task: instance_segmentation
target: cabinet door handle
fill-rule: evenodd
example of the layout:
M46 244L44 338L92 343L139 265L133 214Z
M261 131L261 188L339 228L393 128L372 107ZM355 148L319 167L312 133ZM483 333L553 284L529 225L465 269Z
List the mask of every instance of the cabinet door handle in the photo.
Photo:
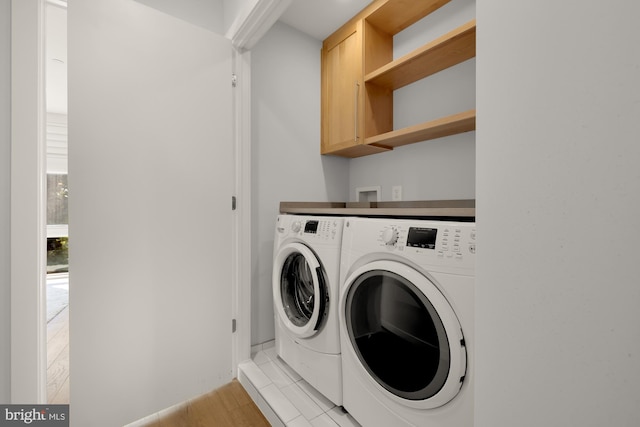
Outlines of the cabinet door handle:
M358 138L358 117L359 105L358 101L359 93L360 86L358 81L355 81L355 87L354 94L355 92L354 105L354 141L357 142Z

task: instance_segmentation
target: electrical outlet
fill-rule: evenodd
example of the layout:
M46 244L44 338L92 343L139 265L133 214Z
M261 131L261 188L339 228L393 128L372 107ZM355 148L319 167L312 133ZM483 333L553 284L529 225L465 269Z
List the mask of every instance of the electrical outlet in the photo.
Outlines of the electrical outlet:
M402 199L402 186L398 186L393 186L392 189L392 201L401 201Z

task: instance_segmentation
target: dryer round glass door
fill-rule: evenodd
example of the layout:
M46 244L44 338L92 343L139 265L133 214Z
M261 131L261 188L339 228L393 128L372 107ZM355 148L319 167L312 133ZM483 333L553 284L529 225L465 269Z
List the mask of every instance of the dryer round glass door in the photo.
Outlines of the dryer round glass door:
M424 275L406 265L392 261L376 261L355 271L345 282L346 292L343 296L345 324L351 346L366 373L385 394L408 406L423 408L438 407L450 401L459 391L466 372L466 354L460 324L451 307L437 287Z
M300 337L308 337L313 335L321 328L326 317L326 312L328 301L328 292L326 286L325 274L320 263L314 253L305 245L298 243L291 243L280 249L274 260L273 283L274 306L280 318L290 331Z

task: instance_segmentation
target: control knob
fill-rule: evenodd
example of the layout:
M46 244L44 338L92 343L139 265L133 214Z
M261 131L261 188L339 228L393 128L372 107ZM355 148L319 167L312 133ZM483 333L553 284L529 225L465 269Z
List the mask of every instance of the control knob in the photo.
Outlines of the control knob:
M391 246L395 245L398 239L398 231L394 228L388 228L384 230L382 237L383 242L387 245Z
M291 228L294 233L296 233L300 231L301 227L301 222L299 221L295 221L291 224Z

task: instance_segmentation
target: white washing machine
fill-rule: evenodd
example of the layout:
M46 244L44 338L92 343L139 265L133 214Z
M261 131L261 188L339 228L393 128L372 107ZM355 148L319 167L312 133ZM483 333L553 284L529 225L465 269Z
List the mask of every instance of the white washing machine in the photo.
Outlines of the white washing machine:
M273 287L277 354L306 381L336 405L342 405L341 345L339 336L338 313L340 251L344 219L339 217L281 215L277 217L274 245Z
M473 391L474 295L476 238L475 223L401 219L347 218L344 225L341 264L341 287L339 311L343 369L343 407L365 427L412 426L469 427L473 425Z

